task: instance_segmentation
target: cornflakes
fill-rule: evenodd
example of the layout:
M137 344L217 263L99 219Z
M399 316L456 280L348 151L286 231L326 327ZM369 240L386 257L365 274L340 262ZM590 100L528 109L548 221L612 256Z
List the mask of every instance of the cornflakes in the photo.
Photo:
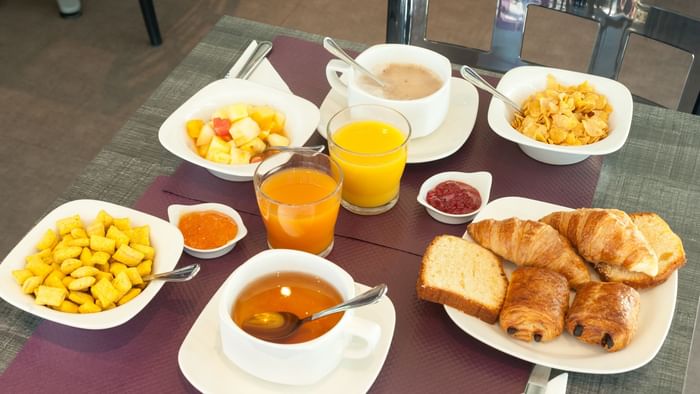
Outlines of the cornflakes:
M578 85L566 86L559 84L552 75L548 75L546 89L535 93L526 99L522 107L523 116L516 113L511 125L521 133L540 142L559 145L582 145L591 144L605 138L609 132L608 120L612 109L605 96L595 92L594 88L586 81Z

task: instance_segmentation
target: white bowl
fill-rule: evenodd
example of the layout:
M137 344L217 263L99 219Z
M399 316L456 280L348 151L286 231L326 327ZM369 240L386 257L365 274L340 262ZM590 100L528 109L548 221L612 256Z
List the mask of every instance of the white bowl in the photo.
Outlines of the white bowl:
M417 201L426 208L429 215L440 222L448 224L461 224L472 220L476 215L489 201L492 178L491 174L486 171L469 173L452 171L439 173L432 176L423 182L420 189L417 197ZM463 214L451 214L440 211L429 204L426 199L427 193L440 183L449 180L458 181L469 184L477 190L481 197L481 206L469 213Z
M257 163L249 164L224 164L212 162L201 157L196 153L193 141L187 134L185 124L189 119L209 119L215 110L228 104L243 103L255 105L268 105L282 112L286 117L285 131L290 140L290 146L302 146L310 137L318 126L320 118L319 109L312 103L300 97L270 87L245 80L235 79L221 79L213 82L203 88L184 103L167 118L160 128L158 136L162 146L178 157L206 169L217 177L231 181L248 181L252 179Z
M173 270L178 262L181 255L184 243L182 235L176 227L161 219L133 209L98 200L73 200L56 208L39 221L10 252L0 265L0 297L14 306L44 319L68 326L86 329L106 329L120 325L131 319L145 307L157 294L165 282L156 280L149 283L137 297L125 304L109 310L90 314L76 314L57 311L45 306L35 304L33 296L22 293L21 288L15 281L12 275L13 270L24 268L26 257L37 252L35 246L49 228L56 230L56 220L78 214L85 224L94 220L101 208L116 218L128 217L133 226L150 225L150 241L156 252L153 264L153 274Z
M216 211L228 216L234 220L238 228L236 236L231 240L225 244L217 248L209 249L199 249L190 247L184 243L184 249L186 253L194 257L202 259L211 259L219 257L231 251L239 241L247 235L247 230L239 213L231 207L222 204L214 203L204 203L192 205L183 205L175 204L168 206L167 212L170 223L177 228L181 217L186 214L192 212L212 210Z
M503 76L496 88L519 105L532 94L545 89L546 85L547 75L552 74L562 85L574 85L588 81L595 91L606 96L613 109L609 119L610 132L607 137L593 144L578 146L564 146L542 143L524 135L513 128L510 123L514 116L514 110L498 99L492 98L488 113L488 122L491 129L501 137L516 143L525 154L538 161L556 165L565 165L577 163L593 155L605 155L616 151L623 146L628 136L632 120L633 102L630 91L621 83L607 78L583 73L539 66L525 66L512 69Z

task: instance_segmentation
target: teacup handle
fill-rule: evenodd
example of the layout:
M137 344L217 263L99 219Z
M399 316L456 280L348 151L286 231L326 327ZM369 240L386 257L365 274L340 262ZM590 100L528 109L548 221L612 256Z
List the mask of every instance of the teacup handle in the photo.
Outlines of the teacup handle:
M354 316L347 326L347 331L352 337L349 345L345 350L343 355L345 358L356 359L360 359L369 356L376 347L381 333L381 328L377 323L355 316ZM361 342L361 345L355 345L351 342Z
M347 97L347 85L342 81L338 75L338 73L344 74L351 70L351 66L339 59L333 59L329 61L326 67L326 77L328 81L332 88L342 95Z

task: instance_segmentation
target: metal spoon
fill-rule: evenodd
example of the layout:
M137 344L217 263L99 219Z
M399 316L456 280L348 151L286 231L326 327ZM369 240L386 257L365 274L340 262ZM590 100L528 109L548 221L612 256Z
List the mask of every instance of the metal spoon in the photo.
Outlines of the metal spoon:
M477 87L488 92L506 104L514 108L519 114L523 114L521 109L519 105L500 92L494 87L480 76L477 72L468 66L464 65L460 70L460 73L463 78Z
M200 264L193 264L175 270L161 273L147 275L142 277L143 281L158 280L178 282L182 282L187 281L193 278L200 270Z
M325 37L323 41L323 47L329 52L340 59L344 61L361 72L369 77L376 83L382 87L385 87L385 82L380 79L371 72L361 65L355 61L355 59L348 55L333 39L329 37Z
M272 49L272 43L268 41L262 41L258 43L258 44L252 55L248 59L244 65L234 77L235 78L244 79L248 79L259 65L265 57ZM226 79L230 77L230 75L226 75Z
M282 146L270 146L260 153L255 155L251 161L251 163L258 161L262 161L268 157L281 152L308 152L315 156L315 154L320 153L325 149L325 145L315 145L313 146L302 146L298 147Z
M386 284L381 284L359 295L336 306L321 311L302 319L290 312L268 312L256 313L242 323L242 329L250 334L259 338L273 341L285 338L292 334L304 323L350 309L375 303L386 293L387 289Z

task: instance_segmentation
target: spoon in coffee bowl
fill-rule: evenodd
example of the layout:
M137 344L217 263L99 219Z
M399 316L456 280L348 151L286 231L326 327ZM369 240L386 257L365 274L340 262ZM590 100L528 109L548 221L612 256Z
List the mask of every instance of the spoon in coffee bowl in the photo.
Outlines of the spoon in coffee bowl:
M375 303L381 299L387 291L387 284L380 284L353 298L335 306L318 312L308 316L302 319L293 313L289 312L263 312L254 314L242 323L241 328L248 333L256 337L272 341L282 339L291 335L304 323L319 319L326 316L359 307Z
M373 81L377 84L382 87L386 86L385 82L383 81L371 72L364 67L358 63L339 46L333 39L329 37L325 37L323 41L323 46L327 51L335 56L340 59L344 61L362 73L368 76Z
M465 65L460 68L460 73L463 78L475 86L489 93L508 105L515 109L515 111L521 115L523 115L522 111L519 105L503 94L480 76L477 72L467 65Z

